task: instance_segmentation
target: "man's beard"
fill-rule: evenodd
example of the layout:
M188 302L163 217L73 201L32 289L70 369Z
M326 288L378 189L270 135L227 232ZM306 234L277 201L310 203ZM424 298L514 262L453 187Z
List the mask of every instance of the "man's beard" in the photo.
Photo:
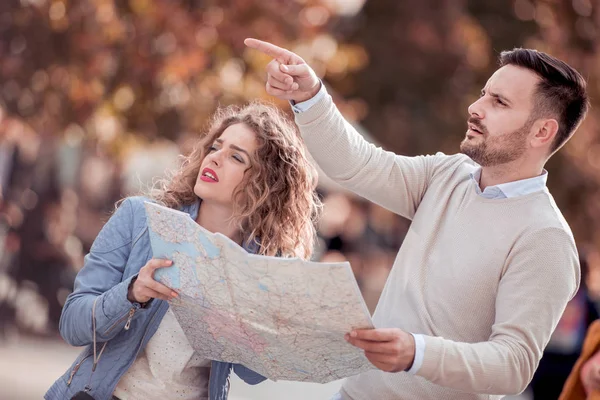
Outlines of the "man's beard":
M487 130L477 121L470 120L469 122L474 124L478 129L482 128L483 134L479 143L470 143L473 139L465 138L460 145L460 151L469 157L478 164L483 167L495 166L505 164L516 160L522 156L526 150L526 141L527 135L535 119L529 119L522 127L512 132L496 137L488 136Z

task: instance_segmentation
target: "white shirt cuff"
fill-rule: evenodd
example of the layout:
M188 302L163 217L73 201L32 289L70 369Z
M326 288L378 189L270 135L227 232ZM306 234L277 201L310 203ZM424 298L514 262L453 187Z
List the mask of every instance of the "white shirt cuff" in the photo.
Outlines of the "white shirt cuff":
M425 348L425 343L423 335L417 334L412 334L414 338L415 342L415 355L413 363L411 367L407 372L413 375L417 373L423 364Z
M298 114L304 112L308 110L322 98L327 94L325 86L322 82L320 88L316 95L309 99L305 101L299 103L295 103L291 101L290 102L293 112Z

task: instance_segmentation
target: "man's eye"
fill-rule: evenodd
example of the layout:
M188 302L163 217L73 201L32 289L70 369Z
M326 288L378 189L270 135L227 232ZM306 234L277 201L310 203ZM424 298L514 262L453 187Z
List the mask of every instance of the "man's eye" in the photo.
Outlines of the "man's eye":
M499 104L504 106L505 104L502 100L498 99L496 99L496 102Z
M209 152L212 152L217 150L217 149L214 145L209 148Z

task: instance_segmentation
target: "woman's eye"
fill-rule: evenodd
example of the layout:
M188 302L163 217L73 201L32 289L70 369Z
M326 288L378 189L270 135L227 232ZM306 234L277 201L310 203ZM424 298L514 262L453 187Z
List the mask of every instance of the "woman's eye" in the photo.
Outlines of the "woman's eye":
M241 163L245 162L244 161L244 159L240 156L236 154L234 154L233 157L235 160Z
M504 106L505 104L504 102L499 99L496 99L496 102L499 104Z

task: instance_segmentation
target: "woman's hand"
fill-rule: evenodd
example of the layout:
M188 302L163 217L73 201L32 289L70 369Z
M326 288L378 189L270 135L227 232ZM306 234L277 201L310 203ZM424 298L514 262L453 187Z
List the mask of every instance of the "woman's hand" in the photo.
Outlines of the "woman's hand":
M177 292L154 280L153 276L156 269L172 266L172 261L164 259L151 259L145 266L141 268L136 279L129 289L127 298L131 302L144 303L148 302L151 298L156 298L168 301L178 296Z

